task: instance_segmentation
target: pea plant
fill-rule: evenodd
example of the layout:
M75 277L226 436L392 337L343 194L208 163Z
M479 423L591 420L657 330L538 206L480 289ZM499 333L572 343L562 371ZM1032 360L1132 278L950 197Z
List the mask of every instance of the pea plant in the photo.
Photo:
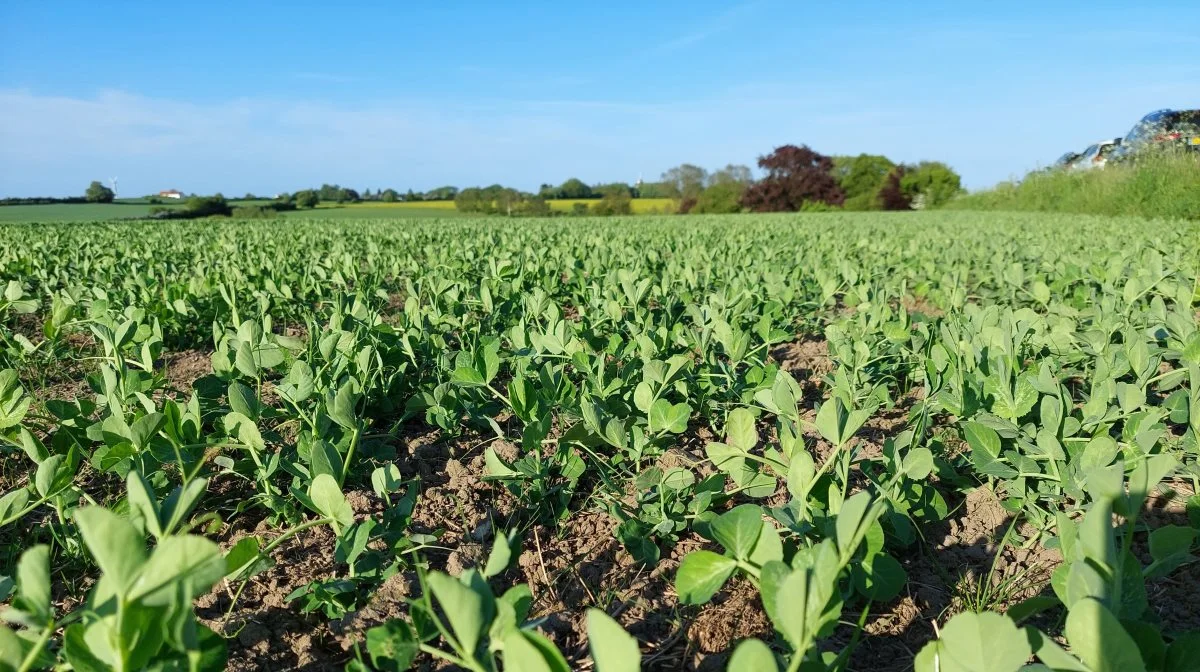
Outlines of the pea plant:
M267 658L237 635L264 595L312 638L311 660L357 671L449 666L473 671L657 668L681 659L684 637L732 590L754 591L769 629L717 645L731 670L860 670L879 641L874 623L907 600L937 632L900 665L926 669L1185 670L1197 657L1195 632L1152 602L1182 603L1179 578L1194 570L1200 505L1200 289L1196 223L1004 213L926 212L901 215L836 213L555 221L474 219L207 221L203 241L180 222L0 223L0 602L0 669L193 670L307 665ZM954 532L971 528L981 494L995 495L1004 541L978 549L993 570L1008 560L1033 577L1026 551L1057 551L1044 574L1010 601L983 578L978 599L953 601L946 611L918 601ZM299 552L328 558L316 575L302 575L287 561Z

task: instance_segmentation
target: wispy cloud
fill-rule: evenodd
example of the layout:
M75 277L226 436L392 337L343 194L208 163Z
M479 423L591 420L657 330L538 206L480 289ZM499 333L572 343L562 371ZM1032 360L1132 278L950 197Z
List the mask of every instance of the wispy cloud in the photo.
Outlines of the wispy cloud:
M73 193L96 176L119 175L128 193L150 192L171 186L192 191L277 191L326 182L399 187L502 182L525 188L575 175L588 181L633 180L639 172L650 176L684 160L714 165L748 161L776 144L805 141L800 132L843 137L858 127L877 125L881 117L824 112L816 101L795 101L786 119L743 96L647 102L606 100L386 100L354 105L313 100L248 98L200 104L107 90L93 97L46 96L23 90L0 90L5 123L0 125L0 188L8 194ZM713 128L736 129L714 136Z
M680 50L699 43L730 29L737 18L763 5L768 0L752 0L754 1L740 3L724 11L695 23L693 30L665 41L653 47L651 52L664 53Z
M199 192L274 192L334 181L358 187L430 188L444 184L472 185L499 182L525 188L576 176L589 182L632 180L686 161L711 167L748 162L779 144L804 143L829 154L883 153L898 161L941 159L961 170L969 187L984 186L1049 160L1074 145L1125 132L1136 119L1153 108L1190 105L1199 82L1193 68L1130 72L1102 91L1103 104L1080 111L1079 102L1094 94L1092 81L1073 81L1045 90L1030 91L1015 79L977 90L970 81L937 83L940 97L928 98L906 91L924 84L908 79L809 84L784 79L746 83L708 95L684 99L553 97L526 99L432 99L396 98L354 103L308 97L272 98L260 97L194 102L110 90L91 96L47 95L21 89L0 89L0 195L77 194L89 181L117 175L126 193L147 193L170 187ZM951 113L945 107L946 99L958 100Z
M680 36L662 43L657 46L656 50L660 52L665 52L674 51L702 41L720 32L723 28L715 27L707 30L703 30Z

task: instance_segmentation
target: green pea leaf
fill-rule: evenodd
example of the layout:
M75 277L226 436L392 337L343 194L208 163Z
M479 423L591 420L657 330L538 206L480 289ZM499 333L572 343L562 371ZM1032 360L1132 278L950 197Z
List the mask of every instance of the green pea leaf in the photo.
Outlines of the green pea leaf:
M52 620L50 570L49 565L50 546L38 544L28 549L21 556L17 566L17 593L13 600L12 605L15 610L29 617L20 621L32 628L42 628ZM11 613L5 616L11 620Z
M976 422L968 422L963 425L963 437L974 451L981 451L993 458L998 458L1001 450L1001 443L999 435L991 428Z
M630 635L613 619L601 610L593 608L587 610L587 632L589 648L597 672L638 672L640 668L641 656L636 639Z
M483 387L486 383L483 375L470 366L458 366L451 374L451 382L457 385L469 387Z
M51 497L71 485L74 475L68 456L57 454L49 457L39 464L35 478L35 486L39 494L45 498Z
M931 472L934 465L932 452L927 448L920 447L910 450L905 456L903 462L903 468L906 476L915 480L921 480L928 476Z
M676 591L682 604L706 604L732 574L737 565L736 560L705 550L697 550L686 555L680 565L676 575Z
M313 479L308 491L308 495L317 512L323 516L333 519L332 526L336 534L340 534L341 530L353 524L353 511L336 480L328 474L320 474Z
M490 594L486 595L450 576L440 572L432 572L427 576L430 589L445 613L455 637L464 650L474 651L478 645L481 635L493 617L494 607Z
M1094 672L1144 672L1145 668L1136 643L1125 630L1118 619L1097 600L1086 597L1070 607L1064 630L1072 651Z
M662 432L681 433L687 430L687 423L691 413L691 409L686 403L672 404L666 399L659 399L652 405L649 417L649 431L654 435Z
M745 452L752 450L758 442L758 435L753 414L746 408L737 408L729 414L726 424L725 430L728 444Z
M144 540L127 520L104 508L92 506L78 509L73 514L85 543L106 578L111 581L117 595L127 595L146 560L146 550Z
M751 504L743 504L717 517L711 524L711 530L715 540L737 559L748 559L751 554L763 528L762 507Z
M311 397L315 388L314 377L311 367L305 361L297 360L291 367L288 374L282 383L276 387L277 394L284 400L297 405Z
M226 564L218 546L207 539L192 534L163 538L143 566L136 580L131 586L129 598L153 606L167 606L175 603L182 592L189 601L206 592L226 574Z
M739 643L729 661L728 671L743 670L759 672L769 672L778 670L776 658L767 645L760 640L751 638Z
M419 650L419 643L416 639L410 626L402 620L392 619L379 626L369 629L366 634L366 647L374 668L382 672L401 672L409 669Z
M488 578L502 574L512 562L514 538L510 538L507 532L498 533L493 542L493 546L483 571L483 577Z
M1151 566L1146 568L1145 578L1154 578L1165 576L1192 558L1189 552L1196 539L1196 530L1190 527L1167 525L1154 530L1149 534L1149 546L1151 555L1154 561Z
M986 672L1014 672L1024 665L1033 652L1027 636L1006 616L989 612L980 613L964 612L955 616L942 629L939 645L942 657L947 659L941 669Z

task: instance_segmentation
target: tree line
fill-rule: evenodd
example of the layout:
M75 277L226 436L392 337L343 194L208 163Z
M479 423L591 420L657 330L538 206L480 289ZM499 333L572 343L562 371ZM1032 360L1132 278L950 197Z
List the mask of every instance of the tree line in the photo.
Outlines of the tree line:
M757 165L764 175L756 180L749 166L732 164L711 172L697 165L685 163L664 172L658 182L631 184L615 183L591 186L573 177L556 186L543 183L536 194L498 185L462 189L454 199L457 210L474 214L497 214L513 216L547 216L559 214L600 215L631 214L633 198L662 198L672 200L671 211L678 214L724 214L742 212L788 212L834 210L903 210L938 207L963 192L960 176L944 163L929 160L913 164L896 163L883 155L825 156L806 146L784 145L758 158ZM568 214L549 207L549 200L568 199L576 201ZM578 202L595 198L595 204Z
M593 215L631 215L633 199L670 199L669 211L679 214L722 214L742 212L786 212L832 210L902 210L938 207L963 192L960 176L944 163L929 160L913 164L897 163L882 155L825 156L806 146L783 145L758 158L759 179L748 166L731 164L711 172L689 162L665 171L657 182L588 184L573 176L558 185L542 184L536 193L499 185L463 188L446 186L424 192L403 192L390 188L360 191L334 184L277 195L268 205L242 206L239 215L269 216L280 210L317 207L320 203L453 201L457 210L465 213L514 216ZM192 197L179 209L153 213L160 217L230 214L234 208L219 194L213 197ZM87 187L83 198L51 199L4 199L0 204L83 202L112 203L115 193L96 180ZM555 210L549 203L555 200L575 200L570 211Z

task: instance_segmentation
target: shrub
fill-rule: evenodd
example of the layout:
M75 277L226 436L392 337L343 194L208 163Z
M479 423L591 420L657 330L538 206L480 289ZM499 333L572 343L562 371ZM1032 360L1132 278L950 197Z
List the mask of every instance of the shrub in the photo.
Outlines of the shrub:
M628 190L617 187L607 189L599 201L592 206L592 213L601 216L626 215L632 214L632 199Z
M220 193L209 197L201 197L193 196L186 201L183 210L187 217L194 218L213 216L229 216L232 211L225 198Z
M318 193L314 190L303 190L296 192L293 196L293 202L300 208L315 208L320 203L321 199Z
M264 219L275 218L279 216L279 212L275 207L256 205L254 206L241 206L233 208L231 213L232 217L239 219Z
M741 198L746 188L745 184L738 182L728 181L713 184L704 190L696 200L690 211L699 214L721 214L736 213L741 211Z
M798 211L807 213L818 212L833 212L838 210L838 207L829 204L823 201L814 200L810 201L804 201Z
M544 198L539 197L535 197L524 201L520 204L519 213L524 216L535 217L552 217L554 213L549 204Z

